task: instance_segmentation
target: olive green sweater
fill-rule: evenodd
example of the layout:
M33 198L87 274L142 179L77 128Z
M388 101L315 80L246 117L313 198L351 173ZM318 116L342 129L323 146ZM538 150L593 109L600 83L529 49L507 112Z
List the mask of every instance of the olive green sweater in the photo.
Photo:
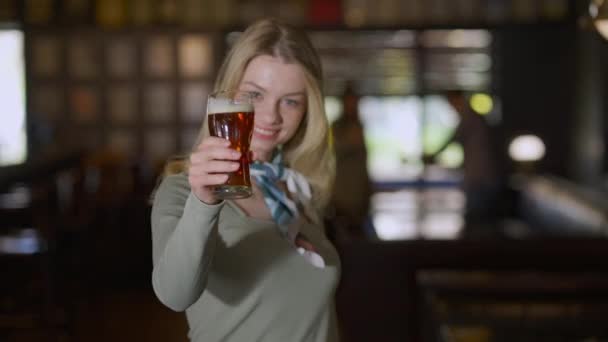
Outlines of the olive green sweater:
M200 201L192 194L185 173L165 177L155 194L152 216L153 257L154 265L152 280L154 291L161 302L175 311L185 311L190 328L189 339L198 342L229 341L266 341L289 342L306 341L315 342L338 341L337 326L333 304L334 292L338 282L340 266L336 251L324 235L322 226L309 224L301 228L327 264L323 269L312 265L285 240L279 236L276 225L272 221L250 218L230 200L216 205L208 205Z

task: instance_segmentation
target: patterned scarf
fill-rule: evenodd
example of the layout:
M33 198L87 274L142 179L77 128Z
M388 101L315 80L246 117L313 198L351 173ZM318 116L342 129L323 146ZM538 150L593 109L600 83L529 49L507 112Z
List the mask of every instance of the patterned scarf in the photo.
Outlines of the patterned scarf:
M310 241L300 231L300 227L305 220L318 221L317 215L311 205L312 195L310 185L304 176L297 171L287 168L283 163L283 154L279 151L270 163L257 161L250 164L250 173L261 190L266 204L270 210L272 218L277 225L279 234L288 241L314 266L322 268L326 265L323 258L318 254ZM277 185L280 181L284 181L290 194L291 198Z

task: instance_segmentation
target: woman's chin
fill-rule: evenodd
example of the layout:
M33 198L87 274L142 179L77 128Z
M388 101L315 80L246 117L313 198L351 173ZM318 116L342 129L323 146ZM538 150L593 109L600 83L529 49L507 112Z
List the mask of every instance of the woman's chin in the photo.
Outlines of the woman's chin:
M265 141L257 139L255 141L254 140L250 146L250 150L260 151L261 153L265 152L269 152L273 151L276 147L277 145L274 140L270 141Z
M252 157L254 161L269 161L271 157L273 151L269 151L265 149L253 148L252 149Z

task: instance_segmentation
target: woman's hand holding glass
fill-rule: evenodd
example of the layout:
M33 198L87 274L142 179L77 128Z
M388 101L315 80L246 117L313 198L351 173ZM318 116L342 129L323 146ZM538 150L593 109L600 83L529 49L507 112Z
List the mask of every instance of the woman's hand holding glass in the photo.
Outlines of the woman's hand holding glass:
M211 136L206 136L201 142L195 150L190 154L190 164L188 177L191 188L191 190L199 200L207 204L217 204L222 200L213 193L215 186L223 184L228 180L229 173L234 172L239 168L239 159L242 153L230 148L230 141L225 139Z

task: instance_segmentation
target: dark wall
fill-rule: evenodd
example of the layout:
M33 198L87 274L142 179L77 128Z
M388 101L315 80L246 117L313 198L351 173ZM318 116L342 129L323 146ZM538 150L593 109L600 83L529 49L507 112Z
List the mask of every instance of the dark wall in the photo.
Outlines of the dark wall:
M502 100L504 147L506 152L507 145L512 138L520 134L535 134L545 142L547 152L544 159L538 164L538 171L563 175L567 175L567 157L572 149L570 138L573 119L576 71L576 36L577 28L573 25L532 25L528 26L499 28L496 32L496 45L498 50L500 74L498 82L498 91ZM504 161L509 165L510 161Z
M606 56L606 42L594 30L581 30L578 34L577 44L578 48L578 66L577 91L575 113L576 120L573 127L573 152L571 156L570 171L572 178L581 183L594 186L601 183L605 170L603 164L606 135L604 131L605 118L604 101L606 93L605 83L608 79L606 75L606 68L603 64Z
M601 114L601 121L602 119L601 129L603 137L603 147L604 151L602 161L602 171L604 179L604 184L608 179L608 132L608 104L606 99L608 99L608 39L604 39L601 44L601 52L600 56L601 60L602 77L603 77L602 83L603 91L602 102L600 106Z

